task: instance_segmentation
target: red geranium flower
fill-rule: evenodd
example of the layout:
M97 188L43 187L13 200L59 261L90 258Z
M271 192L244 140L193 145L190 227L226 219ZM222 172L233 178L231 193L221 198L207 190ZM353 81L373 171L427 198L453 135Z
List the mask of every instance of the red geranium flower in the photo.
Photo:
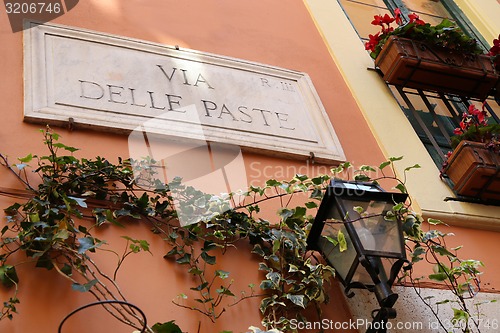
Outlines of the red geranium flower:
M365 49L374 52L376 47L380 40L379 32L374 35L369 34L369 41L365 43Z
M382 22L389 25L390 24L395 21L395 18L392 17L387 14L385 14L382 19Z
M409 14L408 16L410 20L410 23L414 23L413 22L417 25L425 25L425 22L423 20L419 19L419 16L415 13L411 13L413 14Z
M382 25L383 22L382 21L383 19L381 15L376 15L375 14L374 19L371 23L373 25Z
M398 8L397 7L394 11L395 17L395 21L398 25L402 25L403 23L402 17L401 16L402 14L400 9Z
M498 39L493 39L493 45L489 51L488 55L491 56L500 55L500 36L499 34Z

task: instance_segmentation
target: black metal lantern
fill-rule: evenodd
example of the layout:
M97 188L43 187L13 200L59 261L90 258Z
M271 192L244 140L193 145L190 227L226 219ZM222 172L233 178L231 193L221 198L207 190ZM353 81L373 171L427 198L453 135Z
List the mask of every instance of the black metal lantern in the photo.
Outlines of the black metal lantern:
M351 298L354 294L349 291L353 288L367 289L375 293L381 308L373 321L383 322L388 318L394 318L396 314L392 308L398 297L390 288L406 260L404 241L401 222L394 216L388 215L396 204L405 202L408 194L384 192L378 185L370 183L348 182L333 180L326 191L308 238L308 249L319 251L336 271L339 278L345 287L346 294Z

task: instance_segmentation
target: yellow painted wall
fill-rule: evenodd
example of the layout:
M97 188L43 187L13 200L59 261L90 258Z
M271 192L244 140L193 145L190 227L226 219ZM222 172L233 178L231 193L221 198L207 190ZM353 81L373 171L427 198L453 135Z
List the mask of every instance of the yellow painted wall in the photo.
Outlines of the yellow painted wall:
M379 164L385 158L365 119L329 52L303 1L265 1L203 0L185 1L163 0L82 0L70 12L55 19L53 23L203 51L301 71L309 74L337 134L348 159L358 164ZM171 301L179 294L193 286L189 277L175 264L162 259L169 248L143 224L132 224L124 230L108 227L102 229L100 238L108 240L110 250L122 251L126 241L119 236L132 234L134 238L149 240L153 254L140 254L127 260L118 276L118 281L131 302L141 307L147 314L150 323L174 320L187 332L197 332L200 324L200 333L211 333L227 330L245 333L250 325L259 326L261 318L257 298L227 308L227 312L214 324L197 312L174 306ZM23 122L23 32L12 33L5 11L0 11L0 35L2 60L0 64L0 111L3 125L0 134L0 151L15 162L17 157L31 153L41 155L45 153L38 130L41 126ZM42 333L56 332L57 326L64 316L77 307L93 300L90 295L73 292L69 283L53 272L34 269L33 263L17 268L21 281L19 312L13 320L0 322L0 331L11 333L37 332ZM71 132L64 128L55 128L65 144L81 148L76 156L89 158L101 155L115 162L118 157L128 157L127 136L80 129ZM244 157L249 183L259 185L269 178L287 179L298 173L328 172L328 165L312 165L303 161L246 153ZM240 249L233 251L224 257L222 268L231 272L236 281L235 290L244 290L250 282L258 285L263 276L257 270L257 261L242 244ZM98 308L73 318L64 332L131 332L128 328L118 325ZM338 321L344 321L351 317L339 289L332 285L331 304L324 308L326 318ZM0 168L0 188L23 188L5 169ZM99 258L106 269L112 270L116 263L116 257L110 253ZM0 196L0 208L9 206L14 199ZM265 214L272 217L279 206L268 205ZM0 288L0 297L6 297L6 291Z
M493 0L457 0L456 3L465 14L478 29L486 40L491 44L493 39L497 38L500 33L500 21L498 18L500 14L500 2Z
M405 167L418 163L423 168L410 171L407 185L415 211L419 211L425 216L440 219L453 226L441 230L459 235L454 241L458 246L463 244L466 255L483 260L487 268L483 278L488 286L496 290L500 290L500 280L495 273L500 269L500 264L495 255L499 238L500 222L500 207L449 201L445 203L444 198L453 196L453 191L439 178L439 170L418 137L387 86L377 72L373 71L374 63L346 15L337 1L304 0L334 59L364 115L380 147L386 156L404 156L403 162L398 165L398 172L401 176ZM465 12L473 12L477 15L470 18L473 22L486 37L500 34L500 4L493 0L460 1L459 4L467 3L468 8Z

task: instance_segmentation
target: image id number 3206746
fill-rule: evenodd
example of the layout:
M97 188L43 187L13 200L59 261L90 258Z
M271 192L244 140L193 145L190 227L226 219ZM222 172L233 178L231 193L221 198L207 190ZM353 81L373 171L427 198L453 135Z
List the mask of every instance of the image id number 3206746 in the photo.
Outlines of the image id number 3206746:
M60 2L5 2L6 14L32 14L53 13L58 14L62 10Z

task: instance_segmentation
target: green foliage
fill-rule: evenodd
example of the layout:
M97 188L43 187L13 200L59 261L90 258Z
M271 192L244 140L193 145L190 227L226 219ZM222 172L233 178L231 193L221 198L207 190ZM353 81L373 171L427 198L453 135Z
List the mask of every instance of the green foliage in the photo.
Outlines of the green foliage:
M14 267L10 265L4 265L0 267L0 281L5 287L9 288L13 286L17 283L19 282L19 280L16 272L15 267Z
M125 299L118 290L116 279L120 267L129 255L150 251L149 242L128 236L121 236L127 242L123 254L117 254L117 267L112 277L102 273L92 258L101 251L108 251L106 241L95 237L94 230L108 223L124 231L129 220L142 220L171 247L164 257L176 263L196 281L190 289L172 301L179 306L196 311L215 321L226 311L226 307L235 305L248 298L259 297L264 331L254 327L249 328L252 332L291 331L291 319L305 321L309 309L315 309L321 318L320 306L329 302L328 291L335 271L307 249L306 239L324 191L332 177L345 176L361 181L393 180L395 189L407 194L405 185L407 172L419 168L418 164L406 168L399 179L394 164L403 158L394 157L376 167L363 166L356 171L348 161L331 170L333 175L323 175L313 178L299 174L289 181L269 180L262 187L250 186L246 192L214 196L183 185L179 178L164 185L155 178L155 161L148 159L141 161L123 161L113 164L104 158L86 159L73 156L77 149L58 142L59 135L47 129L43 131L44 141L49 153L45 156L27 155L15 166L22 173L35 161L34 171L41 180L35 189L19 172L19 178L33 194L25 203L17 203L5 209L8 225L1 230L0 282L6 287L15 289L14 294L4 305L0 318L11 318L16 311L18 285L22 279L17 274L12 254L20 250L40 268L54 269L71 282L73 290L92 293L98 299ZM411 263L430 262L436 268L427 278L445 283L459 300L454 316L461 319L470 314L462 299L474 293L482 263L475 260L462 260L457 255L458 248L448 249L443 239L451 235L435 230L423 231L424 219L411 210L411 202L397 203L385 216L387 220L398 220L402 222ZM234 291L230 272L219 266L218 258L244 242L252 246L252 254L258 259L263 278L258 288L251 282L248 293ZM270 200L280 201L276 219L270 222L259 217L260 203ZM155 324L148 333L182 332L173 321ZM177 208L194 223L185 226L179 225L173 203L178 196L184 198ZM340 232L327 240L342 251L348 249L345 235ZM139 325L118 315L114 317L137 329L141 329L141 320L123 308ZM401 278L417 283L409 269ZM293 196L299 196L302 205L290 206ZM428 225L435 225L441 222L429 218ZM358 209L359 219L366 213ZM11 168L2 154L6 167ZM237 195L239 204L233 200Z
M445 49L451 52L456 52L466 54L482 54L484 53L476 40L465 34L459 26L454 22L446 18L436 25L431 25L420 20L416 14L412 14L409 22L403 24L402 19L397 28L389 29L390 25L394 20L385 20L382 25L380 19L373 21L372 24L377 25L381 25L381 34L373 35L370 36L370 41L366 46L373 52L369 53L374 60L381 51L384 45L391 36L396 36L410 39L424 43L432 47Z
M87 292L98 283L98 280L95 279L85 284L73 283L72 285L72 289L76 291L83 292Z
M181 329L176 325L174 320L162 324L158 323L154 324L152 328L152 329L154 333L182 333Z

